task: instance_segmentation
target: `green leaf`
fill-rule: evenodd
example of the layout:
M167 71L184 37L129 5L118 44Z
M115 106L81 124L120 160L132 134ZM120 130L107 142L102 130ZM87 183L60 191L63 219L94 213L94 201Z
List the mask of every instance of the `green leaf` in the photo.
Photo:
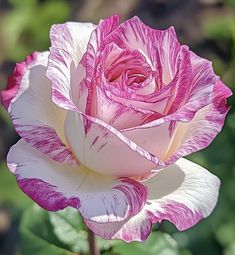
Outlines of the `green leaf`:
M77 210L72 208L66 208L64 210L52 213L49 213L50 221L53 227L56 237L63 243L69 246L72 251L78 253L88 253L89 249L87 240L88 236L87 229L83 222L81 217ZM98 248L104 251L108 250L115 245L121 243L120 241L112 240L104 240L98 237L96 237Z
M0 162L0 203L9 202L10 202L19 206L20 207L24 207L31 203L29 198L21 191L16 182L15 177L12 173L8 170L5 162Z
M234 243L235 237L235 230L234 232L235 226L235 221L230 220L229 222L224 224L220 227L219 227L217 232L216 233L216 237L217 239L222 245L227 246L233 243Z
M23 215L22 220L20 226L21 240L21 244L22 254L25 255L33 254L36 255L48 254L53 255L71 255L75 253L71 252L67 246L59 242L59 241L53 233L53 229L50 223L48 213L39 207L35 205L33 207L25 211Z
M54 232L56 236L62 243L66 244L70 247L72 251L77 252L84 252L84 253L88 252L89 246L88 248L87 236L87 232L82 220L81 217L76 209L71 208L67 208L63 210L53 213L49 213L49 218L54 230Z
M180 254L179 252L179 248L175 240L167 234L163 233L159 231L160 232L153 232L144 243L140 243L134 242L129 244L125 244L123 243L120 245L115 246L113 250L115 254L124 255L176 255Z
M43 4L36 0L25 0L21 1L15 0L11 0L14 8L5 15L1 20L0 31L3 35L1 39L2 39L2 43L5 50L4 53L7 57L14 61L22 61L25 57L27 55L34 51L43 51L49 48L49 31L52 24L58 23L62 23L69 19L71 9L69 4L66 1L62 0L55 1L51 0L45 1Z
M227 4L232 6L235 7L235 0L226 0Z
M224 255L234 255L235 253L235 243L234 241L231 245L227 246L225 250Z

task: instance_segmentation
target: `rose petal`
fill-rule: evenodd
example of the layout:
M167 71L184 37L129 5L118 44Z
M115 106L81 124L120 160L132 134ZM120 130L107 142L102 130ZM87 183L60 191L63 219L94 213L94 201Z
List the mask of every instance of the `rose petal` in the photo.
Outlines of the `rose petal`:
M192 52L187 49L187 47L182 46L184 60L183 60L186 64L182 66L188 65L187 62L191 62L191 71L190 73L183 69L180 75L186 78L182 82L178 83L175 87L175 93L174 100L167 114L172 114L177 110L181 111L186 116L191 116L197 111L211 102L211 97L216 80L216 76L213 70L212 63L209 61L198 56ZM182 69L182 67L179 68Z
M46 73L46 77L51 81L52 87L52 99L55 104L62 108L69 110L76 110L77 107L73 99L72 90L72 83L77 77L78 83L78 87L83 78L84 73L82 69L79 76L80 65L77 71L73 63L72 56L67 52L63 50L55 48L50 48L50 55L49 59ZM76 89L74 87L73 91ZM78 74L76 78L76 74ZM73 71L72 69L73 66Z
M188 114L190 111L185 110L183 107L181 108L173 114L167 116L153 121L138 127L131 128L121 131L128 138L163 161L166 165L174 163L178 159L208 146L213 141L215 137L221 130L229 108L226 104L226 99L231 95L231 91L219 79L215 84L210 104L206 106L194 113Z
M40 53L34 52L25 59L26 60L22 62L17 64L16 65L14 69L13 74L9 76L7 86L5 90L1 91L1 101L7 111L9 107L12 100L16 95L20 87L22 77L27 69L28 68L29 68L33 65L37 58Z
M175 74L176 70L176 66L178 55L180 49L180 45L178 41L173 26L167 30L159 30L153 29L147 26L137 17L132 18L123 23L104 40L106 44L113 42L122 48L129 48L135 50L139 50L146 58L153 69L157 71L162 68L163 82L167 85L173 78ZM160 55L160 59L158 58Z
M42 53L34 53L33 57L28 57L25 62L17 65L13 75L10 80L10 85L8 85L7 90L2 92L3 101L7 102L9 112L16 130L24 139L34 147L46 154L51 158L62 163L74 164L76 161L72 153L66 145L66 140L64 136L64 123L66 112L51 102L51 91L50 82L46 79L45 75L48 58L48 52Z
M152 224L150 218L151 217L147 217L147 215L145 209L142 209L138 214L133 217L121 222L105 223L100 223L92 222L88 220L85 220L85 223L88 227L90 229L97 235L104 239L108 240L113 239L120 239L128 243L132 242L133 241L137 241L142 242L146 240L150 233L152 228Z
M226 103L228 97L232 94L231 90L227 87L219 80L215 84L214 90L212 94L212 103L198 111L190 122L179 122L176 124L175 131L172 142L166 157L168 160L167 164L173 162L179 158L189 154L196 151L200 150L206 147L213 141L216 136L221 130L223 126L225 118L229 109Z
M181 159L174 164L162 170L153 178L143 183L149 190L149 195L145 207L135 216L120 222L109 224L99 224L86 220L85 222L90 229L96 234L105 239L120 239L127 242L136 241L145 241L151 231L152 223L159 223L163 220L170 220L180 230L184 230L194 225L200 220L210 214L214 208L217 200L219 187L220 183L219 179L200 166L185 159Z
M147 195L147 190L143 185L133 180L127 178L117 179L97 174L84 167L64 165L54 162L33 148L21 139L17 144L12 147L8 155L8 165L11 171L16 175L18 183L21 189L41 206L47 210L56 211L69 206L75 207L79 210L83 217L91 221L102 222L122 221L136 214L141 210L145 203Z
M92 106L93 94L93 88L96 87L92 85L93 80L95 76L96 65L97 65L96 59L98 50L103 50L101 49L105 46L104 41L104 39L118 26L119 20L119 16L115 15L100 21L99 25L97 27L93 32L89 41L87 48L86 54L82 60L81 62L82 64L86 69L86 79L84 80L83 87L84 91L86 88L87 92L87 97L86 114L90 114Z
M50 36L52 48L57 49L59 49L65 51L71 55L76 66L78 65L84 54L87 48L87 45L92 32L96 27L97 26L91 23L68 22L67 23L54 25L51 27Z
M82 115L81 113L69 112L67 116L65 127L65 133L68 141L76 156L80 162L93 170L107 175L122 176L132 176L147 174L151 169L156 167L156 165L163 166L162 162L156 157L133 142L116 129L100 120L86 115Z
M152 178L144 183L148 188L149 192L148 202L145 207L146 211L152 213L152 222L160 222L165 219L171 221L180 230L184 230L196 224L200 219L208 216L212 211L216 205L220 183L219 179L202 167L188 160L182 158L172 165L162 170Z
M63 108L73 110L80 106L81 111L84 107L84 104L86 104L86 94L85 97L85 102L84 99L84 93L79 89L79 85L85 76L85 70L79 63L86 51L88 42L92 32L96 26L90 23L78 23L68 22L68 23L56 25L52 26L50 34L52 47L50 49L50 53L48 66L47 70L46 75L52 84L52 98L55 103L59 106ZM80 97L82 97L84 102L82 104L79 103Z
M149 111L137 108L133 106L124 105L124 104L114 101L109 97L98 87L93 89L95 98L93 98L92 106L91 111L92 116L96 117L96 118L101 120L119 130L132 127L138 126L143 123L153 115L156 113Z

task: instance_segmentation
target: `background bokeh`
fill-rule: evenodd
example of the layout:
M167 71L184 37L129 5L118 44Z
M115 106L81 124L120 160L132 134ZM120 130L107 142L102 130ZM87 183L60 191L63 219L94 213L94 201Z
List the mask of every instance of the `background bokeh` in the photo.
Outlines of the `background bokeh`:
M137 15L147 24L156 28L168 28L171 24L175 27L181 43L189 45L191 49L201 56L212 60L215 71L229 87L235 90L235 0L102 0L89 0L85 1L73 0L0 0L0 89L3 89L6 85L8 75L12 72L15 62L22 60L33 51L43 51L49 48L49 30L51 25L69 20L78 21L90 21L96 23L102 18L114 14L120 14L123 20ZM99 242L104 254L125 254L146 255L150 254L165 255L235 255L235 117L235 111L232 107L223 130L212 144L206 149L190 156L191 159L209 169L220 178L222 182L219 201L213 214L193 228L184 232L179 232L169 223L165 222L159 226L155 226L152 235L145 244L126 245L119 242L116 247L114 242ZM79 227L84 228L80 219L72 211L66 212L69 217L65 223L64 216L65 212L49 214L32 205L33 204L18 188L14 178L7 169L5 161L8 149L19 139L14 131L9 118L2 106L0 106L0 255L22 255L84 254L88 251L85 242L86 234L85 230L79 231ZM234 107L234 96L228 102Z

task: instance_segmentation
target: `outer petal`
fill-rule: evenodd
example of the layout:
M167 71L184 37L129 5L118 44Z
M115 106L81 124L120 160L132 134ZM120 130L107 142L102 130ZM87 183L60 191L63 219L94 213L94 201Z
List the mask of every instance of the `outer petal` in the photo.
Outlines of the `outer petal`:
M29 68L34 62L37 58L38 54L37 52L34 52L26 58L23 62L16 64L15 68L12 75L10 77L9 75L8 81L7 88L1 92L1 101L4 106L7 111L9 107L12 100L16 95L20 87L21 80L27 68Z
M66 114L66 112L57 107L51 100L51 90L49 81L46 79L45 75L48 58L48 52L42 53L35 53L26 59L26 61L16 66L14 73L9 80L7 90L2 92L3 102L8 109L9 112L16 130L27 142L56 161L74 164L75 160L72 153L66 146L66 140L64 136L64 130L63 126Z
M143 183L148 187L149 191L148 203L145 207L146 211L152 214L152 222L160 222L165 219L171 221L180 230L184 230L194 225L202 218L206 217L211 213L215 206L217 201L220 182L218 178L200 166L188 160L182 158L172 165L162 170L154 177Z
M81 113L69 112L66 120L65 129L66 137L78 160L91 169L106 175L123 176L133 176L147 174L149 171L157 166L163 166L164 164L156 157L133 142L116 129L100 120L98 120L89 116L83 115Z
M84 69L79 63L86 51L87 47L88 41L92 32L96 26L90 23L78 23L68 22L68 23L57 25L52 26L50 34L52 46L50 50L49 62L46 76L51 80L52 86L52 98L55 103L61 107L67 109L74 110L78 104L79 99L78 95L79 89L79 85L85 75Z
M8 165L11 171L16 175L18 183L21 189L41 206L48 210L54 211L62 209L67 206L71 206L77 208L84 218L97 222L103 222L122 221L138 213L144 205L147 197L147 189L141 184L128 178L116 179L112 177L106 177L95 173L86 168L59 164L49 159L38 151L34 149L21 139L16 145L12 147L8 155Z
M65 51L71 55L76 66L78 65L84 54L87 48L87 46L90 36L92 32L96 27L97 26L91 23L68 22L67 23L54 25L51 28L50 35L52 48L57 49L59 49Z
M111 239L120 239L124 241L130 243L128 242L137 241L142 242L146 240L150 233L152 228L152 224L150 218L150 216L148 217L146 212L144 208L138 214L133 217L121 222L106 223L104 224L100 223L92 222L88 220L85 220L85 224L97 235L104 239L110 240Z
M213 141L216 136L221 130L223 126L225 118L228 112L229 108L226 102L228 97L232 95L231 90L227 87L219 80L215 84L212 96L212 103L211 103L197 112L191 121L185 123L183 122L179 122L176 124L175 131L171 144L167 153L166 158L168 158L168 163L174 162L176 160L181 157L202 149L206 147Z
M149 188L149 196L145 206L138 214L124 221L111 224L98 224L86 220L85 222L92 231L104 239L120 239L127 242L136 241L144 241L148 236L151 230L152 224L164 220L170 220L180 230L184 230L194 225L201 219L208 216L215 206L217 200L219 187L220 184L219 179L200 166L185 159L181 159L174 164L162 170L153 178L143 183Z

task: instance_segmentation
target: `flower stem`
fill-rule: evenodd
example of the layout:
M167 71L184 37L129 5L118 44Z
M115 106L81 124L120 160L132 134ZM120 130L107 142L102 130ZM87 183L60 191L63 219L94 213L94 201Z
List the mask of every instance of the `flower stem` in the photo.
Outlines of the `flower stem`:
M88 229L88 239L90 255L100 255L100 252L96 243L95 235L94 234L91 230Z

